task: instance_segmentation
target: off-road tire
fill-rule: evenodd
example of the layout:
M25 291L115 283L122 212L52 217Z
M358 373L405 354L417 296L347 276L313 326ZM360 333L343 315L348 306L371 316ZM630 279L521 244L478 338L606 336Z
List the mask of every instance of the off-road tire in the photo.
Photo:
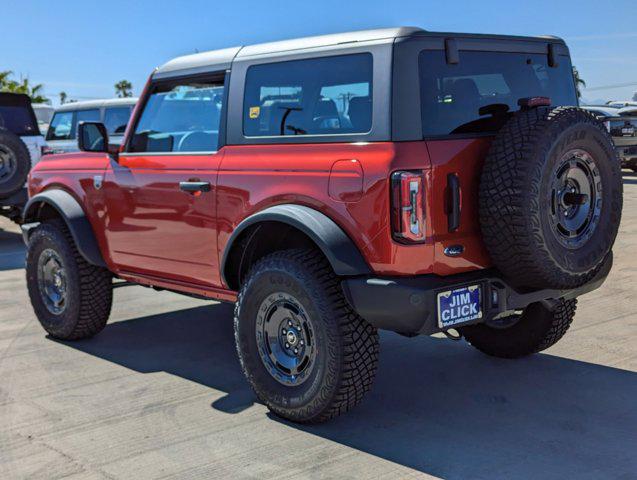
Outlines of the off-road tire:
M54 338L65 340L74 340L92 337L104 328L110 314L112 303L112 275L108 270L88 263L78 251L71 235L63 221L59 220L52 220L41 224L31 233L28 244L26 267L27 286L31 302L37 317L45 330ZM57 253L65 269L67 281L67 298L64 310L59 314L55 314L48 309L41 294L38 279L38 260L45 249L50 249Z
M244 373L260 401L278 416L298 423L316 423L323 422L347 411L359 403L372 384L376 374L379 350L378 331L354 312L344 298L339 281L326 260L319 252L312 250L296 249L276 252L261 259L252 267L242 285L235 308L234 327L238 356ZM312 318L318 349L315 366L304 383L290 386L279 383L268 371L259 355L256 336L257 314L262 302L267 296L279 292L289 293L297 299Z
M564 335L572 323L576 309L577 300L560 300L551 311L539 302L530 305L520 314L512 314L518 321L507 328L496 328L487 324L480 324L464 327L458 330L470 344L487 355L503 358L518 358L542 351L557 343Z
M9 197L23 188L27 179L31 166L31 159L28 149L22 140L16 135L6 129L0 128L0 149L5 150L11 153L15 162L15 166L12 172L6 176L0 177L0 199Z
M586 283L594 277L612 248L619 228L622 206L622 181L620 165L610 137L604 126L591 114L581 109L572 107L540 107L516 113L505 125L492 142L481 176L479 192L480 223L485 245L495 266L515 285L536 288L575 288ZM594 161L603 187L599 196L602 201L597 223L590 230L590 235L581 246L574 248L563 246L551 225L551 186L562 157L577 149L587 152Z

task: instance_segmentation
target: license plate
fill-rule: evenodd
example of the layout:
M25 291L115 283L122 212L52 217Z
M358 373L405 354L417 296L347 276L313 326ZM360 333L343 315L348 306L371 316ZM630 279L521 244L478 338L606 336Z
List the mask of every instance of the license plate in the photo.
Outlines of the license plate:
M472 285L438 293L437 297L438 315L438 326L442 329L448 328L460 324L471 322L482 318L482 301L481 289L479 285Z
M622 135L632 136L635 132L634 128L622 128Z

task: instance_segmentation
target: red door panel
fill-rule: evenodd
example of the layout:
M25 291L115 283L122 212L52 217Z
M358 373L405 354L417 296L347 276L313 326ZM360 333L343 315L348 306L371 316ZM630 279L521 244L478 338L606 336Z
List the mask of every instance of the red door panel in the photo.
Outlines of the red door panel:
M219 285L219 272L216 246L217 228L215 203L217 170L223 153L189 155L185 154L171 155L126 154L120 156L119 162L112 161L106 172L103 186L105 205L103 222L107 245L112 260L118 270L157 276L164 278L212 286ZM191 193L180 190L179 183L193 180L210 183L211 191Z

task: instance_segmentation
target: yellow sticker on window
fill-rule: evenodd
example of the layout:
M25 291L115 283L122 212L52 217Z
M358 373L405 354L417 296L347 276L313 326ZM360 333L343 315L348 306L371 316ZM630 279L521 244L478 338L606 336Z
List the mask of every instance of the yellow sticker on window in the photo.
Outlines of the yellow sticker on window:
M259 117L260 113L260 107L258 106L254 107L250 107L249 112L249 118L251 119L255 119Z

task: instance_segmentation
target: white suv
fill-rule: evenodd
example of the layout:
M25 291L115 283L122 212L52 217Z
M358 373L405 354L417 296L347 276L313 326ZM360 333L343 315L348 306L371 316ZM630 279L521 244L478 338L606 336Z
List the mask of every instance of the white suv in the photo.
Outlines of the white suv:
M121 141L133 108L138 99L130 97L104 100L96 100L68 103L61 106L56 109L49 127L46 138L52 153L62 153L79 151L77 139L77 127L80 122L85 121L100 122L104 124L109 135L110 143L116 144Z

